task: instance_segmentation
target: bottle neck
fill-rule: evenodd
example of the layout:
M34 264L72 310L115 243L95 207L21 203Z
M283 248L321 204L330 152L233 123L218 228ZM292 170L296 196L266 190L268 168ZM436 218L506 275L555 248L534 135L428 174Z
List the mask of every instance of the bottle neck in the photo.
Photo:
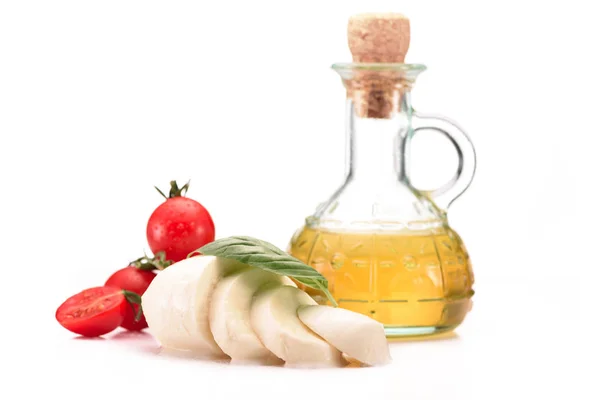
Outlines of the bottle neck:
M347 144L346 170L348 180L356 181L373 186L394 181L404 181L407 175L404 145L406 137L409 132L410 120L412 109L410 105L410 93L406 92L398 97L398 102L394 112L389 113L385 118L375 118L361 117L362 112L357 112L356 100L351 98L347 100L346 118Z

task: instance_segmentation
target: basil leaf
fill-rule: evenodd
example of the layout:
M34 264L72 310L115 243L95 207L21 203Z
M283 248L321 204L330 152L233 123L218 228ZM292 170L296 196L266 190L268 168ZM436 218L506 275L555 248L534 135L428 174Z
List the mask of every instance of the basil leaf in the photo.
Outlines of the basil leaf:
M272 272L276 274L287 276L311 288L323 291L331 303L335 306L338 306L332 295L328 289L328 282L326 278L313 268L307 265L291 255L268 242L247 236L233 236L227 238L219 239L207 244L198 250L201 254L214 256L236 260L245 264Z

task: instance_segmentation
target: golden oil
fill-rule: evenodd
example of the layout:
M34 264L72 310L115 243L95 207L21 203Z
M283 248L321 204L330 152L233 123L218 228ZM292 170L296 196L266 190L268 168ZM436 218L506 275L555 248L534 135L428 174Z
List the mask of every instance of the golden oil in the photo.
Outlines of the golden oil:
M292 255L316 269L328 279L330 291L340 307L367 315L384 324L388 336L435 333L452 329L461 323L471 306L474 279L470 260L462 241L454 231L446 227L416 232L338 232L305 227L295 233L288 250ZM303 287L308 292L321 304L326 304L326 300L312 289Z

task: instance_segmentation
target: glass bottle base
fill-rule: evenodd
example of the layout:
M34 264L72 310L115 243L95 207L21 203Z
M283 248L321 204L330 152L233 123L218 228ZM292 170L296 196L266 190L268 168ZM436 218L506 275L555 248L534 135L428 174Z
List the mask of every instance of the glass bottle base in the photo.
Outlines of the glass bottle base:
M452 331L459 325L441 326L401 326L385 325L384 327L385 333L387 338L398 338L405 337L426 336L439 334Z

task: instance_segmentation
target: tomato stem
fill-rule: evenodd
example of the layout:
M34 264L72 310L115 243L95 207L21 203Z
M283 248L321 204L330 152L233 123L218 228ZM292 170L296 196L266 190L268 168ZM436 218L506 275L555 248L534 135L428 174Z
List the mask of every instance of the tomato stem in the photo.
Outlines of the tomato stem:
M177 183L175 180L171 181L170 182L170 189L168 198L157 186L154 186L157 191L166 199L177 197L183 197L185 193L187 193L189 186L190 181L188 179L188 182L180 188L178 187Z
M143 313L142 306L141 296L134 292L126 290L122 290L122 293L134 312L135 316L135 322L138 322L141 318ZM135 305L138 305L138 308L136 312Z
M171 265L172 261L166 259L166 255L164 251L158 251L154 257L149 257L145 254L141 257L131 262L130 261L130 265L136 267L141 270L146 270L148 271L156 269L158 270L162 270Z
M168 197L156 186L153 187L166 199L168 199Z

